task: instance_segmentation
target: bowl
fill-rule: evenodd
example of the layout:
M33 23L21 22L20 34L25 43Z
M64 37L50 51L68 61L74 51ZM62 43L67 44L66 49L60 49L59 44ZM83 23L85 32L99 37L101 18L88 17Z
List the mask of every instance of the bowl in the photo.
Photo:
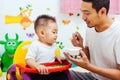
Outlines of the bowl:
M75 56L79 55L80 51L82 48L80 47L72 47L70 48L66 48L66 50L64 50L70 54L70 55Z

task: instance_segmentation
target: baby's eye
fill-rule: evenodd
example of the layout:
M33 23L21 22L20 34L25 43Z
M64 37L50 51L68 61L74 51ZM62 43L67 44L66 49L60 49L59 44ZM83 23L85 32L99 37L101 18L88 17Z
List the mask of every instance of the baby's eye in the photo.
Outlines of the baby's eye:
M57 32L52 32L55 34L57 34Z

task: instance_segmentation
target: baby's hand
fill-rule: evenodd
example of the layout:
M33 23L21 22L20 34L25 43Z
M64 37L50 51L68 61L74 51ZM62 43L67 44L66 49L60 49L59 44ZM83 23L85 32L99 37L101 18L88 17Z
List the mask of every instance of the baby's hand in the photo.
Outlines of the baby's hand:
M62 63L62 61L60 56L56 56L56 60L59 62L60 62L61 65Z
M67 60L67 59L59 56L56 56L57 61L61 62L60 63L61 65L63 60Z
M48 69L47 67L43 65L40 65L35 68L38 70L39 74L45 74L45 75L49 74Z

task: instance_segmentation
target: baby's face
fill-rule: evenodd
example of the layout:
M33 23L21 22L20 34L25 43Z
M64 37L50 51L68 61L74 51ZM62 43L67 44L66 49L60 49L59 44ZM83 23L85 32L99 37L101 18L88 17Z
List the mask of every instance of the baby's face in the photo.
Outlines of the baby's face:
M45 38L44 38L46 43L50 45L51 45L56 42L56 41L58 34L58 27L57 23L53 22L51 24L50 22L46 28L45 33Z

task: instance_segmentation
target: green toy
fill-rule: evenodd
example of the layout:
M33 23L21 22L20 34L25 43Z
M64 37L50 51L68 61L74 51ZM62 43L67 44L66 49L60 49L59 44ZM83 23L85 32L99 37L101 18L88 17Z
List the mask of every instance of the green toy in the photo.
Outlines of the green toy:
M17 33L16 35L16 39L9 39L8 34L7 32L5 36L6 41L0 41L0 44L3 44L5 49L5 51L2 56L1 59L1 67L3 72L7 72L7 71L9 67L13 62L14 54L18 46L22 41L18 41L19 36L18 35Z

